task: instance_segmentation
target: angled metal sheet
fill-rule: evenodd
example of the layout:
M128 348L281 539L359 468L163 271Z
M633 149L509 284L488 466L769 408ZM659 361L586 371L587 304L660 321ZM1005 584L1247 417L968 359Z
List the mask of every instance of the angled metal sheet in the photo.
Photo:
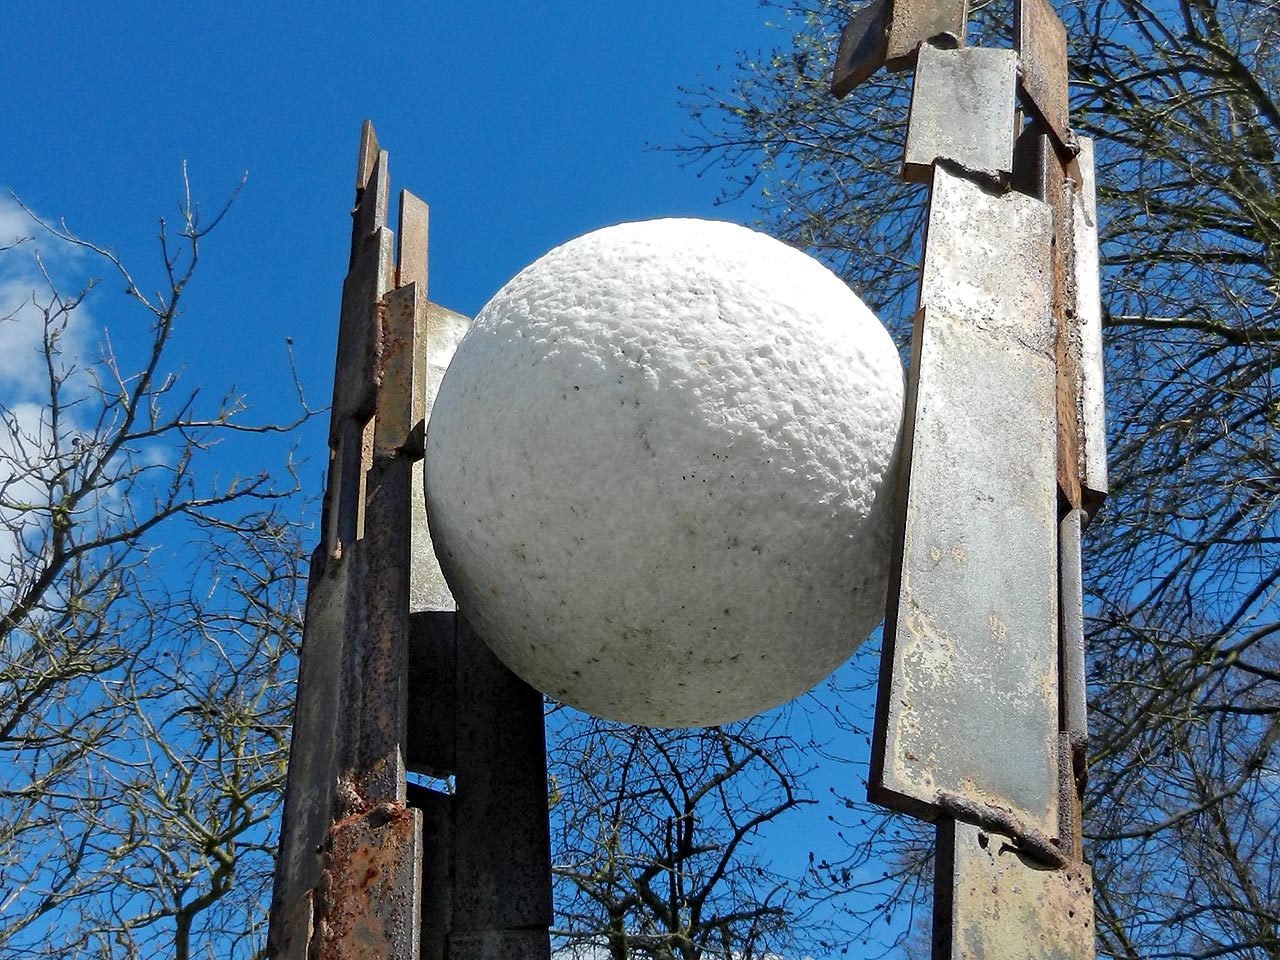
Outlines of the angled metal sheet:
M1012 51L977 47L946 50L927 44L920 48L912 93L902 177L909 181L929 182L935 162L945 161L990 178L1005 180L1012 174L1016 124L1017 57Z
M917 316L908 398L909 456L899 495L903 500L886 625L869 792L872 801L932 820L948 797L1009 812L1019 822L1050 837L1058 830L1057 791L1058 669L1056 590L1057 567L1053 365L1050 357L982 329L972 316L926 306Z
M1068 109L1067 42L1065 27L1048 0L1014 0L1014 28L1015 46L1021 61L1021 86L1028 106L1045 124L1060 147L1065 150L1070 138Z
M934 907L933 960L1094 960L1095 935L1091 872L1085 864L1073 863L1062 869L1046 869L1020 855L1006 837L968 824L947 821L939 822Z
M854 14L841 33L832 77L831 92L840 99L885 65L888 39L888 23L890 11L890 0L872 0Z
M917 51L924 42L933 41L935 45L949 47L964 46L969 6L967 0L892 0L886 53L887 65L892 70L908 69L915 64Z
M1093 140L1080 137L1078 161L1081 185L1075 196L1073 204L1075 292L1075 311L1081 347L1080 362L1080 380L1084 506L1090 518L1096 513L1108 491L1108 475L1106 439L1104 356L1099 274L1098 231Z

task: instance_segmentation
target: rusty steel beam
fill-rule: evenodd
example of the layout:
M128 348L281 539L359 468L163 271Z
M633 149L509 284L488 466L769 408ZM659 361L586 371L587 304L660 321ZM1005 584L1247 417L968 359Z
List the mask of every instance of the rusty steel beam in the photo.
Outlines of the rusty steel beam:
M282 830L275 872L267 953L285 960L305 960L308 944L308 932L313 924L313 890L319 885L323 866L322 853L333 810L333 784L337 781L340 726L351 721L342 708L342 675L336 666L342 661L344 641L361 600L353 570L359 561L354 552L324 564L322 555L317 558L318 575L313 576L307 596L303 650L301 656L282 816Z
M398 803L388 803L334 824L329 832L328 853L323 881L318 891L313 950L317 960L416 960L419 956L419 918L422 910L420 878L421 874L422 813Z
M1065 154L1072 152L1073 141L1068 122L1067 40L1065 27L1048 0L1014 0L1014 34L1015 48L1020 59L1020 87L1024 103L1044 124L1054 140L1057 150Z

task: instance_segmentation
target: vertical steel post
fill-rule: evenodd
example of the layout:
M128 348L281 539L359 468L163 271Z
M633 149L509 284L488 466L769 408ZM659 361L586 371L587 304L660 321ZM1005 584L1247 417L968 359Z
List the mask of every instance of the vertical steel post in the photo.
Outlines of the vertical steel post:
M840 97L882 66L916 68L902 176L930 185L929 213L909 376L898 528L886 626L869 791L872 800L938 824L933 957L1093 957L1091 876L1083 860L1080 826L1086 739L1081 531L1107 494L1092 146L1069 130L1065 29L1047 0L1014 0L1013 50L964 48L965 3L955 0L873 0L845 28L831 84ZM1016 99L1027 114L1015 120Z
M321 543L313 556L267 948L268 955L296 960L496 958L543 960L549 956L550 891L545 764L541 698L485 658L488 652L456 614L431 552L421 479L425 423L441 374L469 321L427 300L428 208L404 190L399 197L399 244L388 226L388 157L366 120L359 149L350 267L343 289ZM483 897L532 905L510 915L468 911L470 902ZM457 795L408 783L408 770L457 781ZM494 809L509 823L524 824L520 840L498 850Z

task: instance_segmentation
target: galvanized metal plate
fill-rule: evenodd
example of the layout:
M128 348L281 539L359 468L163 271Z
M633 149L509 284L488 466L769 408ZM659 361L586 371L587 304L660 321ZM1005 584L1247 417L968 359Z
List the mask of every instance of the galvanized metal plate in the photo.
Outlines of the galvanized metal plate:
M1095 935L1091 872L1087 865L1073 862L1063 869L1047 869L1022 857L1002 835L962 823L946 821L939 824L934 916L934 960L1094 960Z
M1050 261L1051 211L1044 203L1018 193L996 195L940 167L933 178L926 238L927 246L920 282L920 305L940 309L967 320L990 333L1048 357L1053 355L1054 333L1050 318L1052 279Z
M1017 57L1011 50L981 48L939 49L926 43L920 50L913 87L902 176L909 181L929 182L934 162L947 161L972 172L1002 180L1012 174L1016 124Z
M908 69L915 64L917 51L921 44L931 40L938 46L956 47L964 45L968 16L968 0L893 0L886 51L887 65L892 70Z
M1108 491L1108 473L1106 443L1104 353L1100 294L1094 150L1093 140L1080 137L1078 163L1082 185L1075 193L1073 221L1076 315L1081 349L1079 370L1081 403L1084 506L1089 516L1095 515Z
M413 473L413 491L411 501L411 523L410 608L412 612L455 609L454 601L438 565L431 540L425 505L424 468L416 468ZM423 351L424 377L424 419L428 424L435 399L445 372L459 343L472 322L465 316L432 303L427 306L426 334L419 338L419 348Z
M1053 362L1047 354L984 328L979 314L926 306L917 315L909 387L900 521L886 623L869 792L871 800L930 820L938 815L945 794L1006 811L1026 827L1052 837L1057 831L1058 668L1056 591L1057 561ZM1038 321L1048 327L1047 310Z
M834 96L841 98L885 65L888 37L888 24L890 0L873 0L855 13L841 33L832 78L831 90Z
M1046 125L1059 145L1065 149L1069 139L1069 97L1067 71L1067 44L1065 27L1048 0L1014 0L1014 25L1015 47L1021 60L1021 85L1029 107Z

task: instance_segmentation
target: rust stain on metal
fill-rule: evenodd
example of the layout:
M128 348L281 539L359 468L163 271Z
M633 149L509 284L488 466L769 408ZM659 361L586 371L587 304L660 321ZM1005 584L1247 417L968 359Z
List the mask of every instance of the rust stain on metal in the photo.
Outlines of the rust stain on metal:
M1045 123L1062 152L1070 153L1072 145L1068 115L1067 44L1065 27L1047 0L1014 0L1014 25L1015 47L1021 59L1021 86L1030 109Z
M1091 872L1085 864L1073 863L1059 869L1048 869L1030 860L1002 833L951 820L938 826L939 853L935 895L934 957L964 960L1093 960L1095 937Z
M968 16L968 0L894 0L889 24L886 54L886 64L890 70L902 70L914 67L919 46L926 41L941 47L964 46Z
M420 905L421 818L420 812L389 803L335 823L329 832L327 862L317 907L318 960L396 960L417 956L418 940L417 928Z
M419 342L425 331L425 302L417 283L413 282L390 291L380 305L381 324L380 379L377 401L375 448L378 456L402 455L414 460L421 459L423 449L425 406L425 359Z

